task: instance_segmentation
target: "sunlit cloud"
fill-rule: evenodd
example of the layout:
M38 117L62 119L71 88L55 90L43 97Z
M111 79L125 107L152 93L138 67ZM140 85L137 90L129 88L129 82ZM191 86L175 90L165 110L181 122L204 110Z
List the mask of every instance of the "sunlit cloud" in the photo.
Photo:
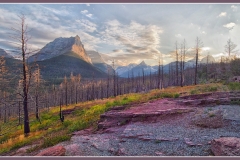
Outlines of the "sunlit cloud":
M227 13L228 12L222 12L217 16L220 17L226 17Z
M175 37L179 38L183 36L181 34L177 34L176 33Z
M88 13L88 10L84 10L80 12L85 15L86 14Z
M236 24L232 22L224 25L222 26L229 29L233 29L233 28L235 25Z

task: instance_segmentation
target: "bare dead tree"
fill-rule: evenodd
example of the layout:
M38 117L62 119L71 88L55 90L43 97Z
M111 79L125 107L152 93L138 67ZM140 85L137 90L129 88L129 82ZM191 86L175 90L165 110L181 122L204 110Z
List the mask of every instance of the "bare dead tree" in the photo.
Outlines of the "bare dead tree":
M26 23L26 18L24 14L22 14L18 16L20 20L20 28L10 28L16 33L14 34L13 34L12 38L17 41L21 43L19 44L22 56L22 93L23 100L24 118L24 133L26 134L30 133L29 119L28 108L28 93L30 84L31 74L31 67L30 69L26 61L26 56L28 53L28 42L30 37L28 35L29 29L28 31L28 26Z
M113 94L115 98L116 96L116 70L115 69L114 58L112 62L113 74Z
M202 47L203 47L203 43L197 36L196 40L196 44L195 49L196 54L195 69L194 84L196 85L197 84L197 80L198 68L198 61L199 53Z
M35 114L37 121L38 119L40 123L39 112L39 92L40 84L42 80L40 78L40 69L38 65L37 68L37 69L33 74L35 89L35 96L36 110Z
M162 78L161 76L162 80L161 78L162 84L161 88L163 89L164 87L164 77L163 64L164 66L163 61L163 56L161 52L161 70L162 74L161 72Z
M183 86L183 44L181 44L180 55L180 75L181 73L180 78L180 84L182 88Z
M175 52L176 60L176 85L180 84L178 82L178 76L179 78L178 71L178 66L179 56L178 49L178 45L177 40L175 44L176 48Z
M237 52L237 50L235 50L237 46L237 45L232 42L230 38L227 42L227 44L225 46L225 51L228 55L229 56L232 54Z
M158 69L158 76L157 80L158 84L156 85L158 85L158 89L161 89L161 68L160 64L161 66L160 57L159 55Z
M182 48L181 59L181 65L182 63L181 68L181 87L183 87L184 79L185 64L186 52L186 42L184 38L182 45L181 50Z
M206 81L208 81L208 70L209 58L209 51L207 57L206 72Z

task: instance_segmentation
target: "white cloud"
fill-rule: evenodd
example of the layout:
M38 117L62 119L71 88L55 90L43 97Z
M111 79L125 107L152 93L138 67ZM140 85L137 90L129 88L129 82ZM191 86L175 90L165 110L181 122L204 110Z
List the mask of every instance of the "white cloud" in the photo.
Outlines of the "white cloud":
M222 26L229 29L233 29L233 28L235 25L236 24L232 22L224 25Z
M92 18L93 15L91 14L86 14L87 17Z
M224 56L226 55L223 53L219 53L212 55L216 60L220 59L223 55Z
M238 9L238 7L234 5L231 6L231 7L233 11L237 11Z
M91 5L87 3L86 6L90 6Z
M228 12L222 12L217 16L220 17L226 17L227 13Z
M91 14L87 11L89 10L84 10L80 12L82 13L82 14L89 18L92 18L93 14Z
M82 30L85 32L93 32L97 30L97 25L94 23L93 23L90 21L86 19L79 19L81 20L76 20L76 27L79 27L80 25L81 29Z
M208 51L212 48L208 47L202 47L202 50L204 51Z
M85 15L86 14L88 13L88 10L84 10L80 12Z
M121 24L118 20L114 19L114 20L107 21L105 24L106 24L108 28L108 26L111 27L117 27L121 25Z
M179 38L183 36L181 34L177 34L176 33L175 37Z
M38 6L34 8L40 7L44 9L48 10L48 12L51 12L55 14L63 16L64 14L64 16L69 15L69 11L61 7L61 9L57 9L59 10L52 8L50 8L39 4L35 4Z

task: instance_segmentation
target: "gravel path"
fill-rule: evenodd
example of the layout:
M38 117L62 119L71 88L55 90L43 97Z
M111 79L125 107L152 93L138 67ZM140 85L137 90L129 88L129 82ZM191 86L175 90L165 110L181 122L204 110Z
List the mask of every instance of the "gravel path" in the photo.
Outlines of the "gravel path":
M240 137L239 130L240 132L240 106L221 105L214 107L203 107L197 108L195 112L178 114L164 117L155 123L145 122L133 122L126 125L108 129L103 133L91 134L87 136L85 135L76 135L72 137L70 141L57 144L62 145L66 148L66 156L207 156L212 155L210 148L210 140L221 137ZM224 126L220 128L201 128L191 123L194 116L202 112L206 112L210 110L222 110L224 114Z

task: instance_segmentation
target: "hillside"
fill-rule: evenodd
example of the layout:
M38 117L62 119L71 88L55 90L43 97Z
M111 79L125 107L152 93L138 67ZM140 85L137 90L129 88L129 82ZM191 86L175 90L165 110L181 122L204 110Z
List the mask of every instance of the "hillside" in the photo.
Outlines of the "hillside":
M1 88L5 87L5 91L11 92L15 91L17 84L18 86L18 81L20 78L22 71L21 73L22 69L22 62L19 60L11 58L6 58L5 56L4 60L5 58L5 65L8 72L4 75L4 80L1 80Z
M39 61L36 63L40 66L41 74L43 79L49 81L55 81L55 82L59 80L59 82L63 80L64 76L65 76L69 77L72 71L73 75L75 75L79 74L84 78L92 78L92 77L94 73L95 78L102 78L106 77L106 73L105 73L100 70L96 68L91 64L85 61L77 54L71 51L70 51L66 53L52 58L51 59L47 59L43 61Z
M11 141L12 143L7 142L1 145L0 151L2 156L10 155L19 156L50 155L81 156L142 156L146 155L151 156L206 156L213 155L210 146L217 139L223 135L226 137L237 137L239 126L236 122L240 117L238 116L232 116L235 112L240 113L239 107L233 106L215 106L218 98L229 94L227 86L220 84L206 84L204 85L165 88L165 90L154 90L148 93L139 93L123 95L112 98L76 104L63 107L65 115L65 119L63 123L59 120L59 107L50 108L50 111L41 113L41 125L37 120L32 121L32 132L29 137L20 139L16 138ZM11 137L21 137L21 129L19 126L17 131L11 133ZM192 90L199 90L199 95L191 95ZM230 102L228 98L223 98L220 103ZM222 116L219 111L224 113ZM65 141L61 143L58 142ZM47 147L54 146L50 148Z

